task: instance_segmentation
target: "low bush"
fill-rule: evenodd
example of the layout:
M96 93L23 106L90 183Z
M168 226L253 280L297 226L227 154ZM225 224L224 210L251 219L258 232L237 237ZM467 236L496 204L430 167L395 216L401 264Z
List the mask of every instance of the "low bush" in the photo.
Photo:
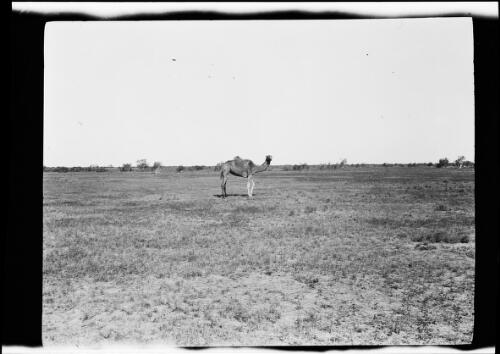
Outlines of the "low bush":
M449 208L442 204L440 204L436 206L435 210L438 211L448 211L449 209Z
M310 166L305 163L302 164L297 164L293 165L292 170L296 171L301 170L308 170Z
M469 236L462 234L451 234L447 232L443 231L437 231L429 234L421 234L412 236L411 239L413 242L436 243L451 243L449 244L458 243L469 243Z

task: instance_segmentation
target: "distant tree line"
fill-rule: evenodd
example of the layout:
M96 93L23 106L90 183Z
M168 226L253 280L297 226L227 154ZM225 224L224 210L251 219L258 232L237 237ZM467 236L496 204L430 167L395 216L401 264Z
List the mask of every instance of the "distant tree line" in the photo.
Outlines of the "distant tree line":
M43 166L43 171L46 172L104 172L108 171L109 167L104 167L96 165L90 165L92 166L84 167L79 166L71 167L59 166L55 167L51 167Z
M308 170L311 168L323 170L328 170L340 168L347 166L347 159L343 159L338 163L333 164L329 163L327 164L313 165L309 165L306 163L290 165L286 165L281 168L285 171L295 171ZM356 164L359 165L361 164Z
M156 172L160 171L162 166L161 162L157 161L154 162L152 166L149 165L146 159L139 159L141 160L137 160L135 169L136 171L145 172ZM121 172L129 172L134 171L134 169L130 163L125 163L119 168Z
M43 171L46 172L104 172L115 169L112 165L106 166L106 167L95 165L91 165L87 167L76 166L74 167L67 167L63 166L51 167L43 166ZM151 167L148 163L146 159L138 160L135 169L130 163L126 163L116 169L123 172L138 171L157 171L161 169L161 162L156 161Z
M301 164L287 165L283 166L283 170L286 171L296 171L307 170L311 167L306 163L303 163Z
M204 165L198 165L190 166L186 167L182 165L178 166L177 165L176 172L189 171L198 171L206 169L210 168Z
M455 161L451 162L446 157L440 159L435 163L431 162L423 163L394 163L372 164L361 163L351 164L347 164L347 159L343 159L337 163L332 163L313 165L308 165L307 163L282 165L281 168L284 171L302 171L311 169L318 170L335 170L340 168L349 167L353 168L382 166L383 167L431 167L442 168L453 167L464 168L462 167L470 168L474 167L476 163L466 160L464 156L459 156ZM129 163L124 163L121 167L115 168L110 165L105 167L96 165L91 165L87 167L78 166L72 167L59 166L55 167L51 167L43 166L43 172L104 172L117 169L122 172L129 172L133 171L146 172L153 172L157 173L162 170L162 162L156 161L150 166L145 158L137 161L135 168ZM220 162L214 166L197 165L189 166L178 165L167 168L179 173L185 171L198 171L210 169L217 172L221 170L223 162Z
M348 166L347 161L347 159L342 159L339 163L331 164L332 163L324 164L320 164L319 167L320 170L328 170L341 168L347 166ZM359 164L354 164L350 166L356 167L360 167L365 166L365 164L361 164L357 163Z
M465 167L473 167L475 166L474 162L469 161L465 159L465 156L459 156L455 161L451 162L446 157L441 159L440 158L438 162L436 165L437 168L449 167L451 166L460 168Z
M340 162L332 164L332 163L313 165L309 165L305 163L292 165L284 165L280 167L284 171L297 171L313 169L316 170L334 170L345 167L357 168L362 167L375 167L379 166L386 167L435 167L439 168L446 167L456 167L460 168L465 167L474 167L474 162L465 160L465 156L460 156L453 162L449 162L448 158L439 159L439 161L435 163L431 162L421 163L411 162L413 163L393 163L371 164L361 163L351 164L347 164L347 160L343 158Z

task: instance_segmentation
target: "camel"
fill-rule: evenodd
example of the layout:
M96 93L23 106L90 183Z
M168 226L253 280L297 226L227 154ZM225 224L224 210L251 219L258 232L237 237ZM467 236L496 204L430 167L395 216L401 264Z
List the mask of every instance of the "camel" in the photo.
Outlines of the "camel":
M253 175L260 172L266 171L270 165L273 156L267 155L264 163L259 166L255 165L252 161L247 159L243 159L237 156L232 160L228 160L222 165L220 177L222 181L221 187L222 189L222 196L224 199L227 195L226 190L226 185L229 173L230 174L240 177L247 178L247 188L248 196L252 199L253 190L255 183L253 180Z

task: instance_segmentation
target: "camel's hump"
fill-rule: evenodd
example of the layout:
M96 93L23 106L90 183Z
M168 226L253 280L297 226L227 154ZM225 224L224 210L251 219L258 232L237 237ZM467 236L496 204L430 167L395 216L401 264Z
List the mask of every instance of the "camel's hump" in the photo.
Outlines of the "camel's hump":
M236 156L235 156L233 160L234 165L237 166L242 169L245 168L249 167L252 168L255 166L253 162L250 160L240 158L242 157Z

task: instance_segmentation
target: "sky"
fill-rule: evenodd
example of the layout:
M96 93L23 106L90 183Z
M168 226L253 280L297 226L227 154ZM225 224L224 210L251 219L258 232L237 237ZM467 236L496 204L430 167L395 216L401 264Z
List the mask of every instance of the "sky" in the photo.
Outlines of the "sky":
M44 166L122 165L146 158L150 162L159 161L164 165L211 165L239 156L261 163L269 153L273 158L273 164L315 163L333 163L345 158L349 163L420 162L436 162L445 156L454 161L459 155L474 160L474 94L472 22L470 18L431 18L421 19L274 21L103 21L49 22L45 30L44 129Z

